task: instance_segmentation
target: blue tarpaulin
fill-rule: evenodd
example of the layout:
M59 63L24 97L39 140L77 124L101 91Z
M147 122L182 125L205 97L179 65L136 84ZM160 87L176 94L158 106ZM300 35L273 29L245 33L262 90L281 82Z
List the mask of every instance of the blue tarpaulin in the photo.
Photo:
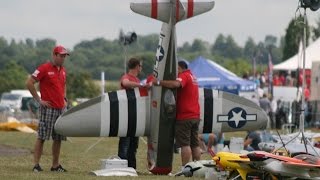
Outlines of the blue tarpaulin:
M203 87L221 90L235 94L239 94L239 92L243 92L254 91L256 90L256 85L254 82L243 79L214 62L210 60L204 58L200 56L190 63L189 64L189 68L196 77L198 81L199 87Z

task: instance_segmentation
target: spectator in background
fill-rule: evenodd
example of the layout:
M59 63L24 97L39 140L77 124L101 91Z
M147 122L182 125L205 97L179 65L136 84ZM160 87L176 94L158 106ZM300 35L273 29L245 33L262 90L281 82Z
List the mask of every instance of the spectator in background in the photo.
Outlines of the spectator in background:
M255 82L257 86L256 85L257 88L261 87L260 78L260 74L258 73L257 72L254 76L254 82Z
M278 75L279 74L274 74L273 79L273 85L276 86L281 86L282 84Z
M306 75L306 88L310 89L311 87L311 79L310 75Z
M257 88L257 92L259 97L258 96L259 99L263 97L264 91L262 86L261 86Z
M243 76L241 77L244 79L249 80L249 73L248 72L244 72Z
M266 78L266 73L264 72L262 73L261 74L259 81L260 79L260 87L264 88L266 85L266 81L267 83Z
M280 75L279 79L281 83L282 86L285 85L286 81L284 74L285 73L280 73Z
M267 115L271 115L268 113L270 113L271 109L271 104L268 98L266 93L264 93L263 96L259 101L260 107L265 111ZM271 123L271 125L272 127L274 122L270 122L267 124L269 124L270 127L270 123ZM269 120L270 121L270 117Z
M288 73L286 77L286 81L285 85L288 86L293 86L293 79L291 75L291 71L288 71Z
M271 97L270 95L270 104L271 106L269 115L271 124L271 129L277 128L276 127L276 118L277 106L277 102L272 95Z
M244 141L244 150L245 150L249 151L260 150L259 146L257 145L261 142L261 138L259 132L255 131L251 131L251 132L249 131Z
M223 134L221 133L205 133L203 134L199 134L199 143L202 153L205 152L207 152L211 154L212 156L214 153L215 152L217 152L217 150L216 148L213 153L212 146L213 147L215 147L218 143L222 143L223 145Z
M257 98L255 94L253 94L251 98L251 102L252 101L256 104L260 106L258 96Z

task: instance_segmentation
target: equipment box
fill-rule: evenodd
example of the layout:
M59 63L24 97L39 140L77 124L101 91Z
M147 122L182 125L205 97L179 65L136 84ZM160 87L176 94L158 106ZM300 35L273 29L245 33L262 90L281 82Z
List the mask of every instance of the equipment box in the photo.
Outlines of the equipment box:
M128 163L127 160L121 159L118 157L112 157L108 159L101 159L101 169L105 169L118 168L126 168L128 167Z

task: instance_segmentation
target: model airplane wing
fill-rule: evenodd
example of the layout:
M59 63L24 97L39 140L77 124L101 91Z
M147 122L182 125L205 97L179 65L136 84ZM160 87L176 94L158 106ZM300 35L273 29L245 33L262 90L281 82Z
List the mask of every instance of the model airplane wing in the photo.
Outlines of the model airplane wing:
M256 151L258 152L253 152L248 154L249 159L254 163L254 167L258 168L262 168L266 171L270 172L271 174L278 175L284 177L289 177L304 178L313 179L320 176L320 169L318 164L313 164L305 160L307 159L304 159L309 157L294 158L283 156L276 155L269 153L261 151ZM314 162L318 162L318 158L317 160Z
M285 145L285 147L291 154L298 153L306 153L306 151L305 147L307 147L307 153L312 155L317 156L320 154L320 149L318 148L312 147L312 146L308 144L305 146L304 144L300 143L289 143ZM277 143L276 143L263 142L259 143L259 148L264 151L271 152L275 150L279 149L283 147L283 144Z
M96 137L103 136L108 137L113 137L117 136L122 137L134 135L135 136L148 136L150 133L150 109L152 105L150 102L150 95L142 89L135 88L134 90L121 90L105 93L104 95L92 99L72 108L58 118L55 127L56 132L71 137ZM228 132L237 130L242 131L261 129L265 128L267 120L266 114L254 103L246 99L239 96L216 90L199 88L199 97L201 117L200 127L200 132L208 133L211 132Z
M319 165L304 163L288 162L283 162L283 165L286 166L290 167L303 168L312 169L316 170L320 172L320 165Z

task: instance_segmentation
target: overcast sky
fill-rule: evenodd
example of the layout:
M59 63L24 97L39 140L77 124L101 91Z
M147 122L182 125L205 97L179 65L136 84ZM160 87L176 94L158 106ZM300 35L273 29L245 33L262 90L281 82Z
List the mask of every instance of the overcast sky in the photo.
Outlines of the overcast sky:
M160 32L161 22L133 13L130 9L130 0L26 0L0 0L0 35L7 39L24 40L28 38L35 40L46 38L51 38L56 39L58 44L62 44L69 48L73 48L73 46L83 40L90 40L100 37L112 40L117 38L121 28L126 32L130 31L134 31L138 34L143 35ZM277 37L283 36L290 20L295 17L297 7L299 0L215 0L216 4L213 10L207 13L186 21L181 22L177 26L177 34L178 46L187 41L190 42L197 38L213 43L219 33L226 35L232 35L237 43L242 46L250 35L256 42L263 41L266 35L273 35ZM312 24L320 17L320 10L313 12L309 10L307 12L309 22Z

